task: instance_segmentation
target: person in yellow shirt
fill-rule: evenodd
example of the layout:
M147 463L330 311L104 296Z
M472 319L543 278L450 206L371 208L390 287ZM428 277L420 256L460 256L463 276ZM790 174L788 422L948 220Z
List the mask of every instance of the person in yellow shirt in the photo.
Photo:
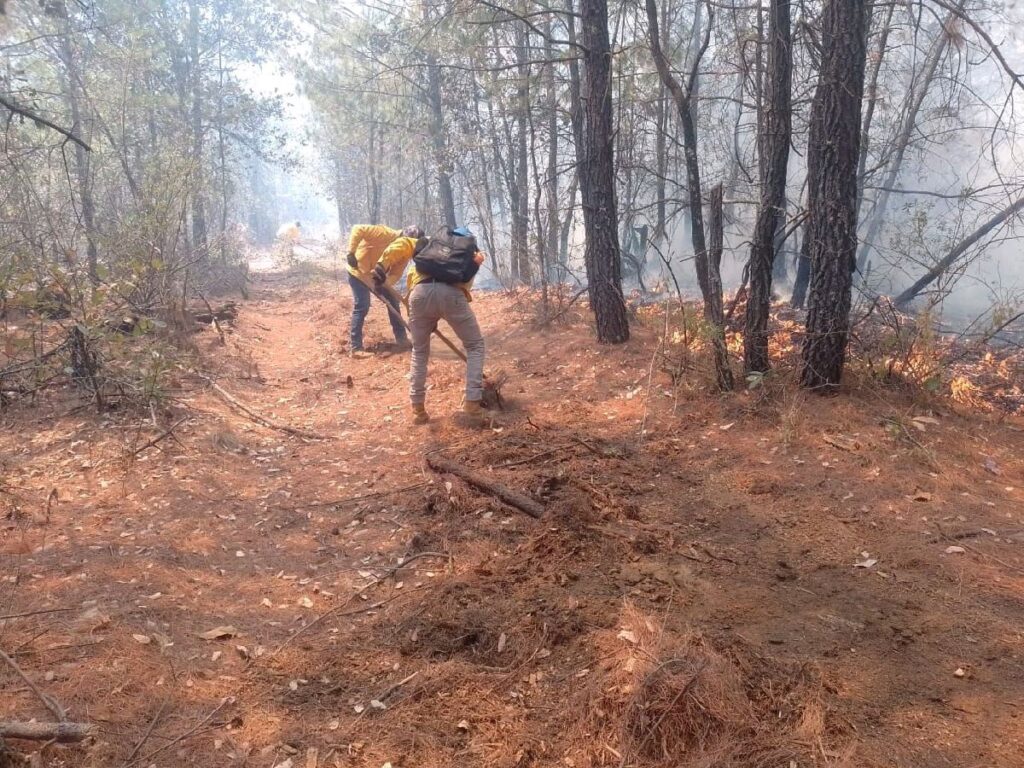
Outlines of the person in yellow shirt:
M363 326L371 304L372 297L369 285L380 259L391 244L400 238L417 240L423 233L417 226L409 226L401 231L384 226L362 224L352 227L347 256L349 283L353 297L353 307L350 331L350 355L358 358L367 356L363 346ZM389 312L389 318L398 348L408 348L409 344L407 333L400 321ZM389 291L381 294L401 316L398 301ZM398 271L395 282L402 272ZM403 262L401 269L406 268Z
M286 263L290 265L294 263L295 249L295 245L301 240L301 223L298 221L283 224L277 231L276 236L281 245L281 253Z
M429 274L430 262L427 258L430 246L421 244L416 256L420 259L409 272L409 312L412 341L410 381L410 397L414 424L424 424L430 420L425 405L426 385L431 337L440 320L444 319L462 342L466 355L465 399L462 412L472 426L482 422L481 402L483 394L483 376L485 349L484 339L475 315L470 306L473 276L485 260L485 255L477 249L475 239L468 229L461 227L445 234L445 248L436 249L444 264Z

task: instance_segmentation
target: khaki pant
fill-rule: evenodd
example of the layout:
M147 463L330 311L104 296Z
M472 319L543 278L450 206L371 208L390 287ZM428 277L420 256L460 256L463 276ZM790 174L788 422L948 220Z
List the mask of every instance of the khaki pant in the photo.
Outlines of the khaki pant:
M482 399L485 343L476 318L463 291L458 287L442 283L419 283L413 289L409 298L409 309L412 338L410 398L413 404L421 404L425 402L427 372L432 333L437 328L439 320L445 320L462 342L467 358L465 398L469 401L478 401Z

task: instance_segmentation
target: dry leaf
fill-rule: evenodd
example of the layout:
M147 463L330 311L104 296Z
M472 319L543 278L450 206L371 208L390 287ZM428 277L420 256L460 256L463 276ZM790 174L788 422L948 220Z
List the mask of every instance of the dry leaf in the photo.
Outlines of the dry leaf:
M132 636L135 641L141 644L151 644L151 639L148 635L142 634L133 634Z
M456 726L458 730L463 731L469 731L470 725L467 720L463 719Z
M636 644L637 640L635 633L629 630L624 629L618 633L617 637L622 640L628 643L632 644Z
M212 629L199 634L198 637L205 640L215 640L233 637L237 635L237 631L232 625L224 625Z
M948 546L945 550L945 554L964 554L966 551L964 547L958 546Z
M913 497L914 501L922 502L926 502L931 501L932 497L931 493L923 491L917 491Z
M309 608L313 608L313 601L308 597L304 595L299 602L302 607Z
M957 668L953 673L955 677L959 678L963 678L967 675L963 668Z
M854 563L854 567L858 568L862 568L869 569L876 565L879 559L876 558L867 557Z
M505 649L507 642L507 636L505 633L501 633L498 640L497 647L497 653L501 654Z

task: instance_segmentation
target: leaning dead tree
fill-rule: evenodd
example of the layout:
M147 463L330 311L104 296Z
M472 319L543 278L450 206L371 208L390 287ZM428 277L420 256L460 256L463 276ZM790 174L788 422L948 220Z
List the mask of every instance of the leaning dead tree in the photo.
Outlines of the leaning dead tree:
M898 183L907 151L911 147L914 133L919 128L919 115L935 80L937 72L952 39L956 16L951 12L943 19L936 37L929 50L921 70L912 79L898 132L893 141L884 176L867 222L866 233L857 258L857 268L864 271L871 251L876 245L884 223L891 193ZM873 71L872 91L877 87L874 81L878 73ZM885 56L883 48L877 54L880 60ZM958 9L964 4L958 1ZM887 36L883 35L883 45Z
M1016 214L1024 210L1024 197L1021 197L996 213L967 236L961 240L941 259L923 275L894 299L895 307L901 308L906 306L931 284L970 252L972 248L997 228Z
M668 57L663 48L659 24L659 15L656 0L646 0L645 5L648 24L648 43L661 81L672 97L682 131L689 206L689 215L696 273L703 298L704 315L710 326L718 385L724 390L732 389L734 382L728 363L724 333L724 317L721 311L721 288L719 279L717 303L715 298L716 290L708 251L703 219L703 202L697 132L694 116L694 91L696 87L700 62L710 43L712 10L708 4L708 20L704 39L694 57L685 83L680 83L673 73Z

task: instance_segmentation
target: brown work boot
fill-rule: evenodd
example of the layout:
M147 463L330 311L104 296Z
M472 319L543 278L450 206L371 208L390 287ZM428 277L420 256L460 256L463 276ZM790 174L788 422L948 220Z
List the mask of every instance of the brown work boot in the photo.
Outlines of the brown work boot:
M460 425L470 428L479 428L484 426L485 422L485 413L479 400L475 401L465 400L462 411L455 416Z
M412 404L413 423L417 425L425 424L429 422L429 415L426 410L424 404L420 403Z

